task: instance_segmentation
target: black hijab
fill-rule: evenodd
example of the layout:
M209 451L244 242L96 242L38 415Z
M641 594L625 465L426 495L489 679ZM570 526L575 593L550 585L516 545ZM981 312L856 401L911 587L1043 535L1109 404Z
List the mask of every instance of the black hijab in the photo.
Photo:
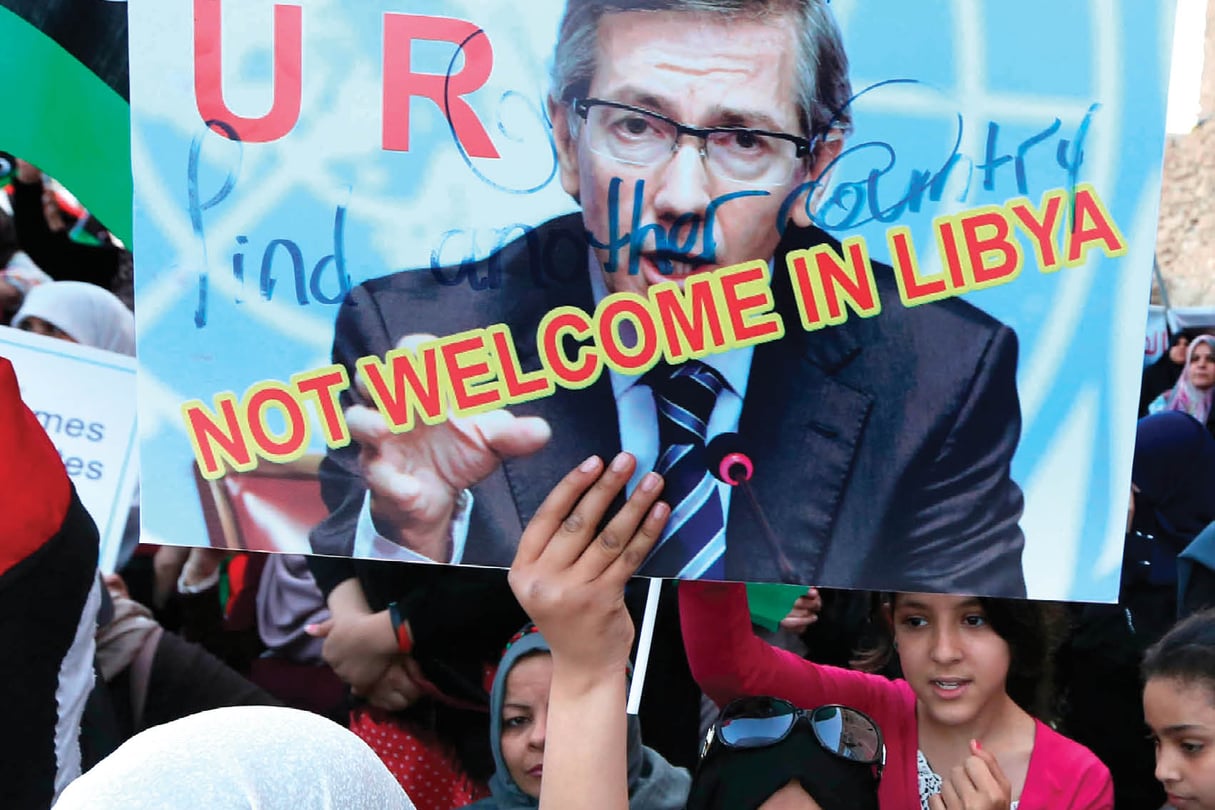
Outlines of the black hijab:
M783 741L771 746L746 749L716 748L702 761L692 784L687 810L753 810L791 781L797 781L824 810L878 810L877 783L871 767L847 761L825 750L807 727L800 723Z

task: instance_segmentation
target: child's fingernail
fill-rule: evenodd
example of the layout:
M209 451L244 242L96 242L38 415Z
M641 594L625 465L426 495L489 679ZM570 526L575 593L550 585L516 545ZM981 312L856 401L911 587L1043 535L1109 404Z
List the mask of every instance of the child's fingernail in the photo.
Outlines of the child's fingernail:
M579 470L588 473L593 471L598 467L600 460L596 454L589 457L580 465Z
M627 453L621 452L613 460L611 464L611 470L615 472L623 472L628 466L630 457Z
M643 492L651 492L658 488L660 478L655 472L648 472L643 478L640 484L640 487Z

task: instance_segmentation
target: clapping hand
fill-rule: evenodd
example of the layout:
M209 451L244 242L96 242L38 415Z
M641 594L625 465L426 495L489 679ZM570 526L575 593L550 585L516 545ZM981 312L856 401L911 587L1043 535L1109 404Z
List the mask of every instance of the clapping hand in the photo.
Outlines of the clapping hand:
M996 759L992 754L982 749L977 741L970 741L971 755L960 765L954 768L948 778L944 779L941 794L929 798L929 810L1007 810L1011 805L1011 787Z

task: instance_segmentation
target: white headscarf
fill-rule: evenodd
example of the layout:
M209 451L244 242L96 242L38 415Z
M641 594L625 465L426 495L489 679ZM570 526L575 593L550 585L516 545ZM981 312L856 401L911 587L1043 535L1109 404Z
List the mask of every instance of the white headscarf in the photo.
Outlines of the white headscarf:
M150 810L175 807L198 807L210 810L337 810L415 810L414 805L376 754L356 735L332 721L310 712L270 706L238 706L202 712L139 733L66 788L54 810Z
M1194 350L1198 347L1204 345L1211 351L1215 352L1215 335L1200 335L1193 340L1188 347L1185 365L1172 391L1167 395L1165 409L1188 413L1200 422L1205 424L1215 403L1215 387L1200 389L1190 382L1190 374Z
M11 324L19 328L24 320L30 317L37 317L57 327L81 344L130 356L135 356L135 330L133 313L114 295L107 290L91 283L72 281L59 281L37 285L28 291L20 309Z

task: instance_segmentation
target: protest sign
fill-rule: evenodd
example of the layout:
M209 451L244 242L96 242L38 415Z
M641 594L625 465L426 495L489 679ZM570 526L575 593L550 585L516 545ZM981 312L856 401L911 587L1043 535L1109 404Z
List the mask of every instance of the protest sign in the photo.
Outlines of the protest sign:
M628 450L664 473L676 519L643 574L1100 600L1116 598L1159 184L1172 4L971 4L854 0L804 4L806 20L676 12L609 12L596 24L586 1L559 31L565 0L486 3L174 0L130 7L132 136L141 390L146 528L158 542L209 543L189 476L223 481L328 452L319 477L331 516L311 536L317 553L507 565L524 524L556 480L588 455ZM802 54L793 32L805 29L818 52ZM682 398L689 384L710 393L699 405ZM751 477L735 489L708 476Z
M16 373L23 400L43 426L64 462L65 469L82 503L96 523L101 541L98 565L103 572L113 572L139 477L135 412L135 361L131 357L6 327L0 327L0 355L10 360Z

